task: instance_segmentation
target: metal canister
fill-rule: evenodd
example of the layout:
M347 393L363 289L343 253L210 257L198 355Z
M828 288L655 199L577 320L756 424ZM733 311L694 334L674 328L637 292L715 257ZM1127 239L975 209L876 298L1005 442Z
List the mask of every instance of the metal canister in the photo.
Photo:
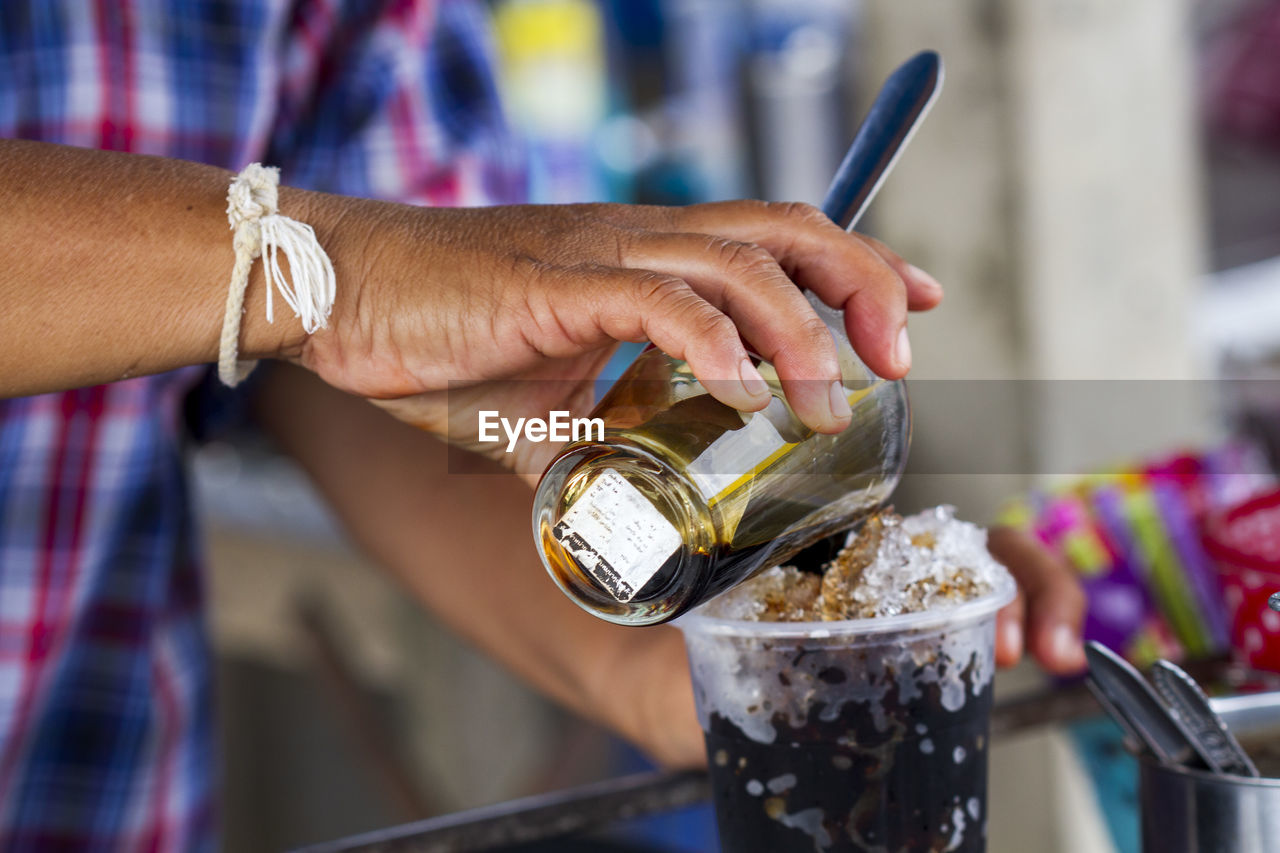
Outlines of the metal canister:
M1280 778L1258 778L1214 774L1207 771L1162 765L1148 755L1139 758L1141 819L1144 853L1280 853ZM1213 705L1232 731L1243 742L1265 736L1280 738L1280 692L1215 699Z

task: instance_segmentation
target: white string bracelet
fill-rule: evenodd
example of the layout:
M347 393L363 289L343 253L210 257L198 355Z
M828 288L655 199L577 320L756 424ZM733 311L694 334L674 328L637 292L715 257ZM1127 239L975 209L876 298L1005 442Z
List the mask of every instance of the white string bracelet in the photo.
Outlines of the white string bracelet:
M219 349L218 374L223 384L234 387L250 374L257 362L238 360L239 337L246 289L254 260L263 256L267 281L266 318L273 324L273 290L277 289L309 334L326 327L336 296L336 281L333 266L309 225L278 214L279 169L255 163L248 166L236 176L229 187L227 215L234 234L235 263L227 298ZM291 282L284 274L279 259L281 252L288 258Z

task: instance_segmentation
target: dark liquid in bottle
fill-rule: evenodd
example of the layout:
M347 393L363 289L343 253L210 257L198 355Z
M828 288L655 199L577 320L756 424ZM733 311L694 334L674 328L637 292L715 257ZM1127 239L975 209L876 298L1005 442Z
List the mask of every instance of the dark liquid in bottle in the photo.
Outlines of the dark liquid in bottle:
M713 398L694 378L686 365L653 350L639 357L624 380L611 388L594 411L606 422L604 441L581 441L568 445L546 470L535 502L534 525L547 568L562 589L586 609L606 619L632 624L652 624L670 619L765 569L787 560L796 551L857 521L881 505L896 484L909 442L909 411L902 386L873 377L850 356L845 386L854 415L850 426L837 435L817 435L802 423L786 403L776 376L768 380L774 397L761 412L743 414Z
M786 562L813 571L821 571L821 563L815 562L818 554L829 554L822 563L834 558L843 544L846 533L830 536L828 527L819 526L797 530L764 543L738 546L718 542L711 553L713 567L707 578L704 594L697 594L698 599L711 598L763 570L777 564L774 554L791 552L802 543L813 543ZM687 546L682 546L662 567L650 582L636 594L635 600L641 601L662 595L682 558L690 552Z

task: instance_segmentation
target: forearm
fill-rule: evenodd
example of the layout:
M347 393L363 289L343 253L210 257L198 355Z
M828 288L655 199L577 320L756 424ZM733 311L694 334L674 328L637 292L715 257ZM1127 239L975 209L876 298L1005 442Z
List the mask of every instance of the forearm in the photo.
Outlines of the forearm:
M582 612L554 587L539 562L530 534L530 489L486 460L473 460L486 473L448 474L445 445L357 399L337 392L297 369L280 367L264 383L256 407L265 426L306 469L362 547L399 577L407 587L447 624L562 704L627 731L643 724L612 704L613 679L643 677L643 667L679 639L670 628L643 631L611 625Z
M230 172L189 162L13 140L0 140L0 333L0 398L98 383L215 360L234 253L226 213ZM288 355L299 347L303 332L286 307L274 324L265 323L265 284L261 263L255 263L248 290L241 339L242 358ZM343 200L321 194L281 188L280 212L313 225L323 246L332 244ZM358 260L330 250L340 274Z

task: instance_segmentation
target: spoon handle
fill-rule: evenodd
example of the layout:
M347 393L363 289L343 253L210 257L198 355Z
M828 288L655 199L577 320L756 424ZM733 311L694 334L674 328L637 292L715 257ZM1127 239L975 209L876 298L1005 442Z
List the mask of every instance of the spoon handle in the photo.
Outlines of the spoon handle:
M941 90L944 74L941 58L935 51L923 51L899 66L886 80L862 122L828 190L822 206L823 212L845 230L854 228Z

